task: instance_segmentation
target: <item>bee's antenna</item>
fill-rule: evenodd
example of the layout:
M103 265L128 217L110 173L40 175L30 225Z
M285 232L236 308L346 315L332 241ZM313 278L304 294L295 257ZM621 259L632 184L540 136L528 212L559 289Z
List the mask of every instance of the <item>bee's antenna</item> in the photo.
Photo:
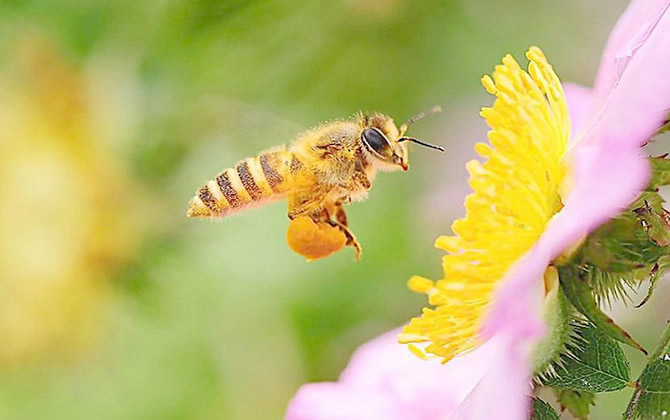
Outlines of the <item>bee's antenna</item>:
M421 141L415 138L407 137L401 137L398 141L398 142L409 141L423 146L443 152L445 152L445 149L441 146L435 145Z
M437 105L430 109L422 112L412 117L401 125L399 128L400 136L404 135L404 134L411 125L420 120L437 113L441 112L442 110L441 106Z

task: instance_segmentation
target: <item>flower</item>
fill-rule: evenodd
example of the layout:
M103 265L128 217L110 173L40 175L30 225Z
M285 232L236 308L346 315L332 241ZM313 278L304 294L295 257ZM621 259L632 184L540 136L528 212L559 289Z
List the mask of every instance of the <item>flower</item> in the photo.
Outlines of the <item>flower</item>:
M665 82L670 71L670 0L643 1L633 0L617 24L605 48L593 91L569 85L565 93L547 60L538 48L528 50L529 67L527 73L508 55L491 77L481 79L486 89L497 97L493 106L481 112L492 129L489 136L492 145L478 144L475 150L488 161L468 163L474 193L466 199L466 216L452 225L455 236L438 238L436 245L449 253L443 259L445 278L435 282L417 276L408 283L413 290L427 294L434 309L424 309L422 316L413 319L400 336L401 342L411 343L411 349L420 356L436 355L446 362L445 371L457 366L461 381L478 381L448 419L487 419L494 410L498 419L527 419L531 375L534 367L528 355L544 334L543 305L556 288L558 279L552 262L579 244L591 231L626 208L649 181L649 166L640 149L666 121L670 108L670 83ZM326 403L338 392L338 407L350 405L363 409L352 401L362 395L350 386L348 396L340 391L352 381L340 379L341 387L308 385L300 391L289 407L289 419L329 419ZM474 358L492 343L496 345L483 372L478 371ZM385 418L386 413L367 406L367 419ZM366 395L368 401L379 401L383 392L376 387L377 393ZM440 382L431 390L439 396ZM437 411L431 418L448 415ZM425 373L417 368L416 377ZM304 417L290 417L297 412Z
M481 330L486 324L501 324L490 315L494 295L502 295L514 279L505 279L505 273L533 246L551 260L555 258L603 222L615 215L630 204L648 180L648 166L639 149L662 125L668 114L670 98L655 93L670 89L657 82L655 92L640 90L639 85L650 87L649 72L644 63L655 62L668 71L670 60L661 60L657 49L670 44L670 38L657 27L670 19L663 8L661 15L653 17L657 29L645 27L650 31L621 71L619 61L612 62L619 81L610 87L605 98L591 99L601 106L591 112L592 118L586 126L584 136L570 155L565 155L569 132L566 101L560 83L538 48L531 48L527 54L530 61L527 75L509 55L497 69L492 79L486 76L481 80L488 91L498 96L493 108L486 108L481 112L491 127L489 137L494 148L481 143L476 146L477 153L489 160L483 164L473 160L468 166L474 191L466 200L466 217L455 222L452 227L455 236L438 238L436 246L450 253L442 259L446 278L435 283L420 277L413 277L408 284L413 290L427 294L435 310L426 309L422 317L413 319L400 336L407 342L431 342L422 350L440 356L446 361L477 346ZM565 173L570 168L573 186L567 195L561 191ZM607 80L611 79L607 66L601 66ZM638 3L633 3L625 18L631 15ZM611 179L617 179L617 188L611 188ZM536 273L539 281L543 273Z
M425 309L422 317L413 319L400 336L401 342L428 342L422 351L440 356L445 361L471 350L492 337L502 340L509 346L456 413L456 418L482 418L485 406L509 407L512 401L524 401L498 414L502 418L525 418L527 411L527 392L532 369L528 351L542 336L542 301L538 289L552 261L571 249L597 227L626 208L645 186L649 178L648 164L640 149L662 126L670 110L670 84L665 82L670 69L670 58L664 53L670 46L670 1L633 1L614 29L604 53L594 90L572 89L578 94L571 99L564 96L556 78L537 49L531 48L528 53L530 75L524 75L509 57L496 70L493 79L483 78L484 87L498 97L492 110L484 109L482 113L492 128L489 137L495 150L478 144L477 151L489 160L485 164L470 163L471 185L476 192L466 200L467 217L454 223L452 228L456 236L439 238L435 245L451 253L442 258L446 278L435 283L416 277L410 280L410 288L429 295L429 302L437 309ZM565 153L564 146L570 132L569 120L564 111L567 102L578 125L574 128L573 149ZM500 383L512 399L499 397ZM547 97L536 96L539 88ZM545 149L534 149L538 143Z

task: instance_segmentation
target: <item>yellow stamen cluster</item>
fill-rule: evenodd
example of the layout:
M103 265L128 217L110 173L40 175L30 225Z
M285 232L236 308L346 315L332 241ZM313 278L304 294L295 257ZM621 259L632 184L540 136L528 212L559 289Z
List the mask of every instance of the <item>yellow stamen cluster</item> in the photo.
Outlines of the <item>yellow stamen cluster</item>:
M485 317L495 289L510 267L537 241L551 218L562 206L558 189L565 172L562 160L567 148L570 128L566 102L559 79L539 48L531 47L526 54L529 61L528 70L523 70L511 55L506 55L491 77L487 75L482 78L482 84L489 93L497 97L492 108L482 108L481 114L491 129L488 134L489 144L477 143L474 150L487 161L470 161L467 166L473 191L465 200L466 216L452 223L453 236L440 236L434 244L449 253L443 257L444 278L435 282L415 275L408 283L411 290L428 295L428 303L436 308L424 308L422 316L413 318L399 337L400 343L423 343L422 349L410 344L410 349L416 354L434 354L447 361L480 345L478 332Z

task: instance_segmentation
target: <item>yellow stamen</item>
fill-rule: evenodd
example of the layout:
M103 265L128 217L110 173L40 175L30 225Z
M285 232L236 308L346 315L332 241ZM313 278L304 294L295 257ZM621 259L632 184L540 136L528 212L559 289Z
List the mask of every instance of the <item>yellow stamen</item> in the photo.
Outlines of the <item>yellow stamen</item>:
M426 360L427 358L424 352L416 346L413 344L409 344L408 347L409 350L418 357L422 359Z
M413 291L419 293L428 293L432 289L434 285L432 281L423 277L417 276L413 276L408 282L408 288Z
M496 98L492 107L482 109L481 114L491 129L488 135L490 144L478 143L474 149L486 162L474 160L466 164L473 192L465 200L466 215L452 224L453 236L440 236L434 245L448 252L443 258L444 278L435 282L415 276L409 282L411 290L428 295L433 309L424 308L421 316L412 319L398 339L404 343L428 343L422 351L442 357L444 362L479 345L478 332L486 315L495 289L510 267L537 241L551 218L562 206L558 189L566 172L562 160L567 148L570 128L566 102L559 79L539 48L531 47L526 54L529 61L528 71L524 71L510 54L505 56L491 76L482 76L482 86ZM412 353L420 352L419 347L412 347Z

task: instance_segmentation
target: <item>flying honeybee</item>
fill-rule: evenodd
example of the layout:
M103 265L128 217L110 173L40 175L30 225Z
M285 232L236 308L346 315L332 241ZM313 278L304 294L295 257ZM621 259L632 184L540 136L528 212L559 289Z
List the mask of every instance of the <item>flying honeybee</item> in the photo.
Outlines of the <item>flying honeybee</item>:
M404 136L410 125L426 116L441 111L437 106L430 110L419 114L397 127L389 116L380 113L360 114L350 120L325 123L298 136L288 149L282 146L262 152L256 157L248 158L225 170L198 190L190 202L187 211L187 217L219 218L267 203L287 198L290 223L287 235L289 247L309 260L327 257L347 245L355 248L357 261L362 250L353 232L349 229L343 204L366 199L377 171L409 170L407 141L442 151L442 147Z

